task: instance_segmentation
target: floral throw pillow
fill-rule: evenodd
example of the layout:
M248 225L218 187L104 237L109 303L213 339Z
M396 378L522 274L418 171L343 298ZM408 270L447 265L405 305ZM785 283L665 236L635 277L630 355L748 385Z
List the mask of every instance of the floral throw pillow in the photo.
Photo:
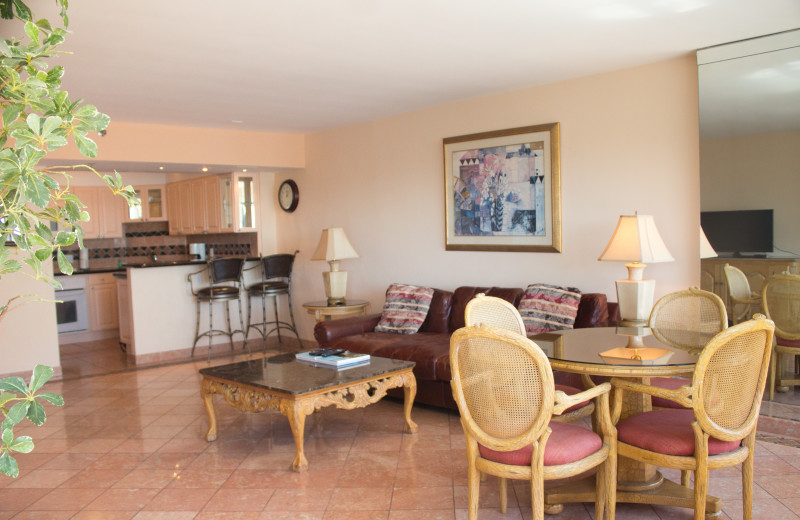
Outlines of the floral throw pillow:
M380 320L374 330L378 332L385 332L401 334L413 334L417 332L426 318L434 292L432 288L400 284L391 284L387 290L385 303Z
M573 328L581 297L581 293L577 288L543 284L531 284L527 288L519 304L519 311L525 325L527 335L536 334L549 331Z

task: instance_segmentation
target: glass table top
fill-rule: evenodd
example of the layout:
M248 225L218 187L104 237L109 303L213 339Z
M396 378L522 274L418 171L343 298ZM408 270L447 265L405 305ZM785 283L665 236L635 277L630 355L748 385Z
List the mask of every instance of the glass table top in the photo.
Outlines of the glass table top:
M200 374L206 376L285 394L298 395L372 378L395 371L413 367L415 362L372 356L368 363L350 367L335 368L312 365L296 360L294 354L290 353L260 359L201 369Z
M676 366L685 365L689 367L693 366L706 343L714 337L715 333L711 333L671 329L653 329L646 327L621 327L581 328L534 335L529 337L540 346L551 360L603 366Z

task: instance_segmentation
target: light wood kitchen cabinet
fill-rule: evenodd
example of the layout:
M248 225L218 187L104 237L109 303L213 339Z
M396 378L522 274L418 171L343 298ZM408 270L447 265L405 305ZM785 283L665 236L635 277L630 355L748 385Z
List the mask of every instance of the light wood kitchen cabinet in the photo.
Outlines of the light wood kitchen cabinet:
M253 231L257 230L258 224L257 212L258 178L244 173L234 173L222 175L209 175L166 185L166 197L170 234L198 234L228 232Z
M119 342L129 347L132 340L131 335L132 331L131 308L129 287L127 278L116 277L117 300L118 308ZM132 353L132 349L127 351Z
M89 239L96 238L121 238L123 234L122 224L124 219L126 203L122 197L114 195L112 191L106 186L74 186L71 191L86 205L85 210L90 214L90 221L81 224L85 237Z
M113 329L118 328L119 323L117 293L117 284L115 279L111 273L104 273L100 274L92 274L87 277L86 294L87 292L87 304L89 315L89 331L95 331Z
M167 204L164 185L135 186L134 188L142 203L138 206L134 206L127 209L126 222L146 222L163 221L167 220Z

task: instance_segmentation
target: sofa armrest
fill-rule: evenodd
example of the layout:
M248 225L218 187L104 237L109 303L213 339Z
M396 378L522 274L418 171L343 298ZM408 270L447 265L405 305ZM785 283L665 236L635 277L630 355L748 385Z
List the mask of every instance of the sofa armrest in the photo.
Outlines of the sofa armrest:
M381 313L357 316L340 319L318 322L314 328L314 337L319 345L323 346L337 339L348 336L372 332L380 319Z
M609 309L606 295L602 293L584 293L581 297L577 315L574 324L574 328L582 328L602 326L609 320Z

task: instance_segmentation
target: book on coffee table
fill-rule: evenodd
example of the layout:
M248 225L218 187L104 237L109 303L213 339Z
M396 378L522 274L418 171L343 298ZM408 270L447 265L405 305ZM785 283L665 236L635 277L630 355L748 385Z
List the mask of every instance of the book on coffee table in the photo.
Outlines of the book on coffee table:
M363 364L369 362L371 356L364 354L354 353L347 351L338 354L328 355L313 355L313 351L309 352L304 352L295 354L296 359L303 362L331 367L345 367L357 364Z

